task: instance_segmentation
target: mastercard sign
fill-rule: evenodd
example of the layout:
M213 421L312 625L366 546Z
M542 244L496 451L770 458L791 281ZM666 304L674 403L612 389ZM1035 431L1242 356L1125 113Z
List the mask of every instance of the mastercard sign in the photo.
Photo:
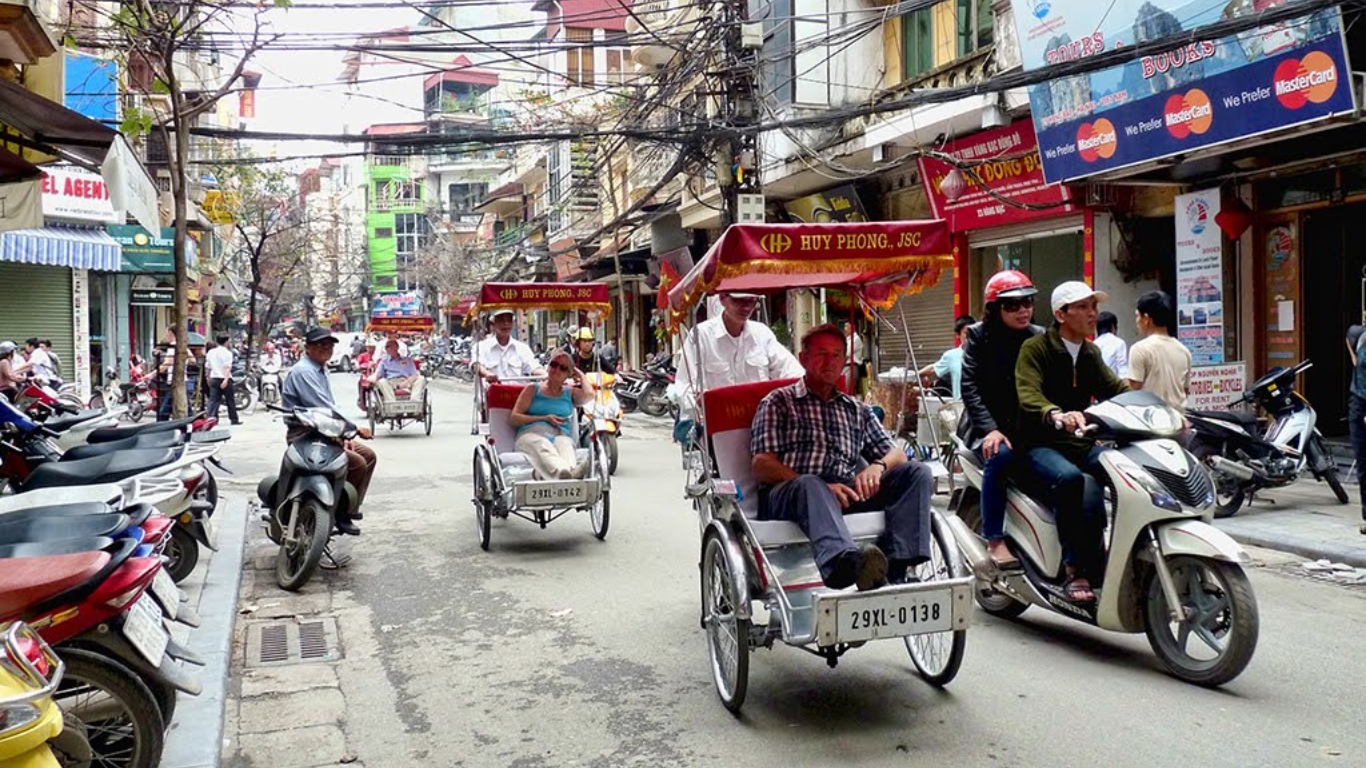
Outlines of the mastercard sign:
M1329 100L1337 90L1339 73L1336 64L1329 55L1321 51L1312 51L1299 58L1288 58L1277 66L1273 79L1273 87L1276 97L1284 107L1294 110L1299 109L1309 103L1320 104Z
M1184 139L1189 136L1205 134L1213 124L1213 106L1207 94L1199 89L1192 89L1184 94L1173 94L1166 100L1164 112L1164 123L1171 135L1178 139Z
M1108 159L1114 156L1118 145L1117 133L1112 123L1107 119L1102 118L1093 122L1082 123L1078 130L1076 140L1077 151L1081 158L1089 163L1102 159Z

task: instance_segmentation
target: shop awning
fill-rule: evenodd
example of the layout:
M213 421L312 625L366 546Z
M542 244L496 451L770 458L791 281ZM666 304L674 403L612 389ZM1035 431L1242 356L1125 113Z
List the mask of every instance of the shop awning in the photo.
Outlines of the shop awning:
M27 140L20 142L40 151L49 152L88 168L99 169L109 187L114 207L127 212L151 232L160 228L157 188L151 178L138 160L124 137L117 131L7 80L0 79L0 120Z
M104 271L116 271L120 270L121 250L120 244L102 230L51 226L37 229L16 230L0 233L0 261Z

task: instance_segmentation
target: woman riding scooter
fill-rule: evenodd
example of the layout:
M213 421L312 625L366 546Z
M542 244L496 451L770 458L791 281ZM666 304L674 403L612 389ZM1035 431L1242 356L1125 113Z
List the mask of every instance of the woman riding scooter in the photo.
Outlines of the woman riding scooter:
M968 328L963 357L961 391L965 412L959 428L960 435L983 463L983 484L981 496L982 535L988 541L988 554L1000 567L1014 567L1019 563L1004 543L1004 519L1008 471L1015 457L1009 436L1017 430L1019 409L1014 374L1019 352L1025 341L1045 331L1031 322L1036 288L1023 272L1007 270L993 275L986 283L984 319Z

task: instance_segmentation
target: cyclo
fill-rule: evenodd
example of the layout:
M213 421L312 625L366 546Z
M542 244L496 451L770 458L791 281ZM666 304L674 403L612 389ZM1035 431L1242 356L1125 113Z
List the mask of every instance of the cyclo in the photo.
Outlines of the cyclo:
M587 447L575 449L578 462L589 458L587 475L581 479L537 480L527 456L515 449L516 430L509 419L515 404L530 377L520 377L514 385L504 379L481 390L482 379L476 379L476 419L482 404L487 420L476 421L476 429L485 439L475 447L473 458L474 509L480 545L486 551L490 545L492 519L515 516L543 527L572 511L589 511L593 535L605 540L610 520L610 478L608 453L597 432L583 437L579 433L580 418L569 419L572 440ZM475 316L501 309L525 310L548 309L589 312L590 316L605 317L611 309L608 286L601 283L487 283L482 286L479 301L470 316Z
M942 687L955 677L961 664L972 607L972 579L942 514L932 510L931 560L913 570L918 579L863 592L827 589L815 562L810 541L795 522L757 520L759 491L751 466L751 425L762 398L791 379L706 389L703 380L697 411L700 424L684 442L690 481L685 491L698 511L701 537L701 624L706 633L715 687L725 708L738 713L746 696L750 650L782 642L818 655L833 668L844 653L871 640L902 637L914 666L926 681ZM839 287L851 292L867 313L891 307L899 297L933 285L950 265L948 233L942 221L873 223L732 225L699 263L669 290L669 321L674 330L691 323L695 308L707 293L735 291L762 293L785 289ZM875 541L885 530L884 512L874 511L843 515L851 534L859 543ZM683 349L684 356L700 355L700 344ZM766 617L753 610L756 602L762 604Z
M410 422L422 423L426 436L431 434L434 416L430 398L430 388L424 388L419 399L414 399L410 390L396 388L394 398L388 400L382 396L377 386L367 386L364 390L366 411L371 432L376 434L377 424L386 423L392 429L402 429ZM373 317L368 330L381 332L422 333L431 331L433 324L430 317Z

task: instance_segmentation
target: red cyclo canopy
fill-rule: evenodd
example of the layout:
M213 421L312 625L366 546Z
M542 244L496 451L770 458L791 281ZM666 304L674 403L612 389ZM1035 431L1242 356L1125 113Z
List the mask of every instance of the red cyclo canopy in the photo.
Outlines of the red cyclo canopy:
M582 283L485 283L481 288L477 304L471 314L485 313L498 309L528 310L533 309L556 309L600 312L605 316L611 312L609 285L599 282Z

